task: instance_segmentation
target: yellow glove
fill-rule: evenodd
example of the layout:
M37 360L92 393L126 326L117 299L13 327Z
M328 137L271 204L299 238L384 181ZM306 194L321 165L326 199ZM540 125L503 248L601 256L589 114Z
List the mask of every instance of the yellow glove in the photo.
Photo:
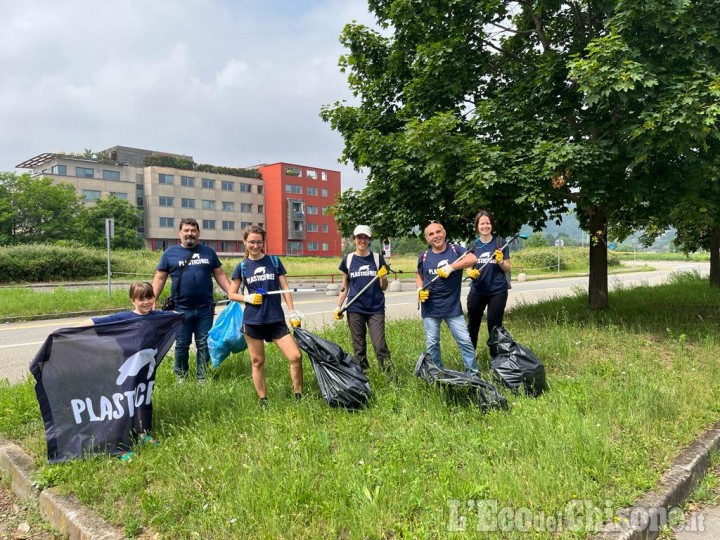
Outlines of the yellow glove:
M430 294L429 290L420 288L418 290L418 298L420 302L424 302L428 299Z
M437 275L438 275L442 278L448 278L450 274L454 271L454 268L450 265L448 264L444 266L437 269Z
M502 250L498 249L494 252L493 257L496 261L498 264L502 263L504 258Z
M334 314L333 315L335 320L342 320L344 316L344 313L341 312L339 307L334 312Z
M300 317L298 316L296 311L292 310L289 314L289 321L292 327L294 328L298 328L300 327L302 322Z
M388 267L384 265L378 269L376 276L379 278L383 278L387 276L388 272Z
M480 275L480 270L476 268L470 268L467 273L468 277L473 280L477 279Z
M258 293L256 293L249 295L245 296L245 303L248 304L257 305L261 305L263 301L263 295Z

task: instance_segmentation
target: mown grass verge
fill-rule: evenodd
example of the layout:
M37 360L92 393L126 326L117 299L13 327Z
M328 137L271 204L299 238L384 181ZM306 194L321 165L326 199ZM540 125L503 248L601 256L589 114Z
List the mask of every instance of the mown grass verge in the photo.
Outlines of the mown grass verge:
M425 343L419 319L388 324L388 337L400 381L391 384L373 365L370 376L375 396L368 409L353 413L328 408L321 399L309 363L305 358L306 399L298 404L292 399L286 360L268 346L269 409L259 409L252 385L246 352L228 359L208 385L174 385L170 357L161 364L154 398L156 434L163 444L141 449L130 463L104 456L51 467L45 464L44 432L31 382L0 389L0 433L17 440L37 456L38 482L70 491L132 537L147 529L165 538L445 538L461 524L456 518L465 517L465 532L476 538L477 514L472 511L478 501L494 501L513 518L528 510L537 523L526 532L512 519L510 529L491 536L551 538L542 516L563 515L574 501L589 501L598 508L619 510L654 485L680 449L717 418L720 411L720 375L718 338L720 291L710 289L705 279L684 275L663 286L613 291L608 312L588 312L584 295L515 308L506 316L506 324L518 342L531 348L547 367L550 391L538 399L510 396L511 410L483 415L463 395L432 388L412 375L413 366ZM560 538L583 538L604 516L558 526ZM443 334L444 358L449 367L461 368L460 356L449 334ZM324 330L323 335L351 350L346 325L340 324ZM480 346L480 363L487 367L487 350Z

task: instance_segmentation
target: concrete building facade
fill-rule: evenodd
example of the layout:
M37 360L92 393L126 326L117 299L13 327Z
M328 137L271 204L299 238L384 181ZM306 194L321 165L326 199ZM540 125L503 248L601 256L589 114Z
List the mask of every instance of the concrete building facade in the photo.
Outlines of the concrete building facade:
M179 162L194 164L193 157L128 147L116 146L90 156L67 154L44 153L18 164L17 168L31 169L33 176L47 176L57 183L70 183L89 205L102 198L113 196L125 200L142 211L144 226L141 232L147 248L161 251L178 242L177 232L181 217L194 217L201 226L201 241L220 253L243 254L242 232L249 225L259 225L268 231L267 253L282 255L341 256L342 248L341 238L333 218L325 213L340 192L340 172L283 163L255 167L262 177L256 178L254 170L245 169L245 175L206 172L163 165L145 165L148 157L167 156ZM243 172L242 168L228 170Z

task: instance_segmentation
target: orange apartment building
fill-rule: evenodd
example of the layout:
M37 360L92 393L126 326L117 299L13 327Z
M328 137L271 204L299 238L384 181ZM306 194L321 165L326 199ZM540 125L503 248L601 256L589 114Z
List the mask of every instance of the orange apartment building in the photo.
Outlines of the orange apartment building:
M342 253L342 239L333 217L327 214L327 208L334 203L341 190L341 173L336 171L280 162L258 166L265 188L265 227L267 231L266 251L273 254L340 257Z

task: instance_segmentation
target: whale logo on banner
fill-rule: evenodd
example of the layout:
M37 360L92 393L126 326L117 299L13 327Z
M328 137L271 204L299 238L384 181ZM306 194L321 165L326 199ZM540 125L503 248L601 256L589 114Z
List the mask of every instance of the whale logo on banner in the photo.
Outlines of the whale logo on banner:
M165 312L160 314L92 326L58 329L48 337L30 365L30 370L36 381L35 389L44 423L49 461L55 463L99 453L119 454L127 450L132 444L133 433L152 430L152 403L157 367L172 345L183 323L183 313Z

